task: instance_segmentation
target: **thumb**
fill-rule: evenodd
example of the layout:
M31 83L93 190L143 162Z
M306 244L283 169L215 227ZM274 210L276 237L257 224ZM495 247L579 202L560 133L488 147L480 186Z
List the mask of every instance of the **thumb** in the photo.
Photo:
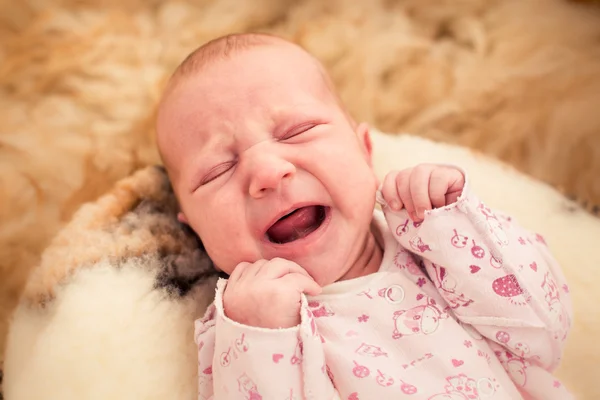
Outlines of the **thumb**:
M287 275L287 276L294 280L294 284L299 292L310 296L314 296L319 295L322 291L321 287L311 276L296 273Z
M304 288L303 293L310 296L315 296L319 295L322 291L322 287L315 281L311 278L306 279L308 280L307 284Z

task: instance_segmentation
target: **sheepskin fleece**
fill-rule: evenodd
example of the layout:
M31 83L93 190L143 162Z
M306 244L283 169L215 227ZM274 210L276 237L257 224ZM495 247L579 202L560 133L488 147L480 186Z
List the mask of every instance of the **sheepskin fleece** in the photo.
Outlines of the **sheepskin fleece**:
M204 310L214 294L215 273L198 239L176 221L176 204L162 168L149 167L118 183L113 190L96 202L84 206L58 235L43 256L41 266L34 270L11 326L6 354L4 388L7 400L52 399L193 399L195 395L196 352L193 340L193 322ZM594 284L600 262L600 252L588 251L597 247L600 236L600 221L550 187L486 157L465 149L406 135L393 136L373 132L375 171L382 178L388 170L431 161L459 164L468 170L474 190L490 205L509 212L528 228L545 234L546 240L563 266L572 291L575 305L575 325L559 375L583 399L600 398L597 382L600 355L597 305L600 301L600 294Z
M304 46L325 63L353 116L389 132L409 131L419 136L467 146L502 159L587 204L589 211L600 204L600 43L600 0L326 0L0 0L0 187L0 361L3 357L7 318L15 306L32 266L39 264L42 251L83 202L94 200L136 169L158 163L152 136L155 106L167 75L188 52L210 39L225 33L256 30L277 33Z
M33 272L25 289L21 304L14 317L8 342L5 365L5 399L192 399L196 396L195 369L197 362L193 337L193 321L204 311L211 300L217 276L212 264L195 235L176 221L177 205L163 168L149 167L116 184L114 189L95 203L85 205L58 235L42 257L41 265Z
M502 159L586 203L591 211L600 201L600 40L600 1L593 0L219 0L0 0L0 195L0 360L8 319L29 272L52 237L83 202L93 200L136 169L158 162L152 138L154 109L166 77L188 52L210 39L226 33L255 30L277 33L304 46L326 64L351 114L387 132L407 131L419 136L469 146Z

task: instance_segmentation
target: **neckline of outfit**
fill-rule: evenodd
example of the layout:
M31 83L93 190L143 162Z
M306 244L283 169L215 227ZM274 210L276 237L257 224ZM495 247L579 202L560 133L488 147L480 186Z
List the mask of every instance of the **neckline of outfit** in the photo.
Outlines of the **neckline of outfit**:
M381 272L387 272L381 268L388 265L393 262L394 252L398 244L389 230L383 212L378 209L374 209L373 222L374 228L378 230L380 239L384 242L379 244L383 250L383 255L380 267L378 271L374 273L351 279L342 281L338 281L324 287L320 295L306 297L311 300L324 300L357 294L371 284L384 278L386 274ZM377 241L378 235L375 235Z

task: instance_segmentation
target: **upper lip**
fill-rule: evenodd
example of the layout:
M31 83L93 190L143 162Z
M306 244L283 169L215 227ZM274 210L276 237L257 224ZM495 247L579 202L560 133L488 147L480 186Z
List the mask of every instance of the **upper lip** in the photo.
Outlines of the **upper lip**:
M290 207L283 209L274 216L266 226L263 230L264 235L267 235L268 230L278 221L283 217L297 210L305 207L314 206L318 206L321 204L311 203L299 203L293 205Z

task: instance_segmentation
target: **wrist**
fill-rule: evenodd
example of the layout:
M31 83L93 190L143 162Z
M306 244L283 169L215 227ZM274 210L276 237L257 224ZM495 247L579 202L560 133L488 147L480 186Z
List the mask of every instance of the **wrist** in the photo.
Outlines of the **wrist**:
M228 307L227 301L223 301L223 314L228 319L239 324L255 328L270 329L287 329L299 326L301 321L299 309L293 316L292 313L286 313L285 317L278 317L273 315L273 313L269 313L253 312L253 310L266 310L270 305L258 305L251 307L244 307L242 310L235 307Z

